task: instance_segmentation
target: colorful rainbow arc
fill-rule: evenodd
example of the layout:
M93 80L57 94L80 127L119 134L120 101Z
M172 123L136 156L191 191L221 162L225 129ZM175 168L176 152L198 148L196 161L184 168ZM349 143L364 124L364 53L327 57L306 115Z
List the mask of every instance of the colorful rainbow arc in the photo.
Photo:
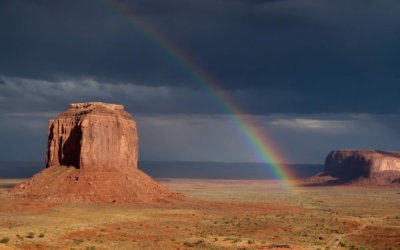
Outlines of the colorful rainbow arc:
M272 171L276 178L283 181L284 188L293 190L294 186L290 180L295 177L286 169L285 165L281 164L285 158L275 149L271 141L267 139L263 133L254 122L246 118L243 111L221 88L212 78L208 76L204 70L191 60L182 50L152 27L144 23L136 17L129 7L123 4L123 1L103 0L94 0L92 1L107 11L109 11L126 23L141 35L153 43L173 60L178 65L194 78L199 84L210 92L217 101L221 104L225 111L234 117L234 121L239 129L240 135L247 141L249 145L259 157L262 162L269 163Z

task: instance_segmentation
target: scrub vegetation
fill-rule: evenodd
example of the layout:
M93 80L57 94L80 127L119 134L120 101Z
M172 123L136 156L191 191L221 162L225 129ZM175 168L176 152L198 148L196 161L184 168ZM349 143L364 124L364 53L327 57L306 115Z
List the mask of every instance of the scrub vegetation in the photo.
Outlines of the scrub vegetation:
M0 208L0 244L19 249L56 249L60 247L64 249L273 249L346 249L400 249L400 210L400 189L338 186L298 187L295 191L283 189L277 181L226 181L165 179L159 181L167 187L187 195L184 199L168 203L154 204L90 204L46 206L42 204L28 204L13 207L2 204Z

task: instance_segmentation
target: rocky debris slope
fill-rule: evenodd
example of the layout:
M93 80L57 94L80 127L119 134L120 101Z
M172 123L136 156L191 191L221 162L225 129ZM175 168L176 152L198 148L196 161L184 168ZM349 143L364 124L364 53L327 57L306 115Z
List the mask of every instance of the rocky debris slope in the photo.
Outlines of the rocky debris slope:
M31 200L37 200L61 203L90 202L167 202L172 199L182 198L181 194L172 191L158 183L137 168L138 150L138 139L136 125L129 114L125 111L122 105L108 104L95 102L71 104L69 109L61 113L59 117L49 122L48 135L48 146L46 154L46 168L28 180L18 184L7 192L1 194L0 198Z
M305 180L308 183L344 183L349 185L368 186L395 186L400 184L400 152L383 151L373 150L336 150L330 152L326 158L324 168L324 172Z
M3 196L14 199L37 200L59 203L65 203L98 202L102 203L115 202L120 203L143 202L167 202L172 199L176 199L183 196L178 193L176 193L163 186L141 171L134 168L121 171L86 171L77 169L73 167L59 166L52 166L45 169L28 180L18 184L3 195Z

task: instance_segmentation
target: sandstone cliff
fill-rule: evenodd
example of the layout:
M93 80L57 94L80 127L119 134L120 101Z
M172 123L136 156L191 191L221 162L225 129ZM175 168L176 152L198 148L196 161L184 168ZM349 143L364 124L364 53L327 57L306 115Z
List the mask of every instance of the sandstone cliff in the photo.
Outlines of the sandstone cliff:
M71 104L69 109L61 113L57 119L49 121L48 136L48 145L46 157L46 167L64 165L86 170L91 170L110 169L111 167L126 168L137 168L138 150L138 141L136 125L129 114L125 111L122 105L95 103L81 103Z
M155 181L137 168L138 150L138 139L136 125L129 114L125 111L122 105L107 104L95 102L71 104L69 109L61 113L57 119L50 120L48 130L48 147L46 153L46 168L28 180L18 184L7 192L0 194L0 198L6 199L21 200L25 203L30 202L72 203L83 202L168 202L172 199L182 198L181 194L172 191Z

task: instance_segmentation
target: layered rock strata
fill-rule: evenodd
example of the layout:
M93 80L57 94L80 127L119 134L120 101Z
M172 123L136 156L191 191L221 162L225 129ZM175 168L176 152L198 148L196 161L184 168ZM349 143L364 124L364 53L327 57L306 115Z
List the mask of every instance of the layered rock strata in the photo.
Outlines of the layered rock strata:
M136 127L136 123L132 120L131 115L125 111L123 105L107 104L96 102L88 103L75 103L71 104L69 109L61 113L59 117L49 122L48 135L48 146L46 156L46 167L64 165L73 167L84 170L95 170L108 169L113 167L124 168L137 168L138 150L138 139Z

